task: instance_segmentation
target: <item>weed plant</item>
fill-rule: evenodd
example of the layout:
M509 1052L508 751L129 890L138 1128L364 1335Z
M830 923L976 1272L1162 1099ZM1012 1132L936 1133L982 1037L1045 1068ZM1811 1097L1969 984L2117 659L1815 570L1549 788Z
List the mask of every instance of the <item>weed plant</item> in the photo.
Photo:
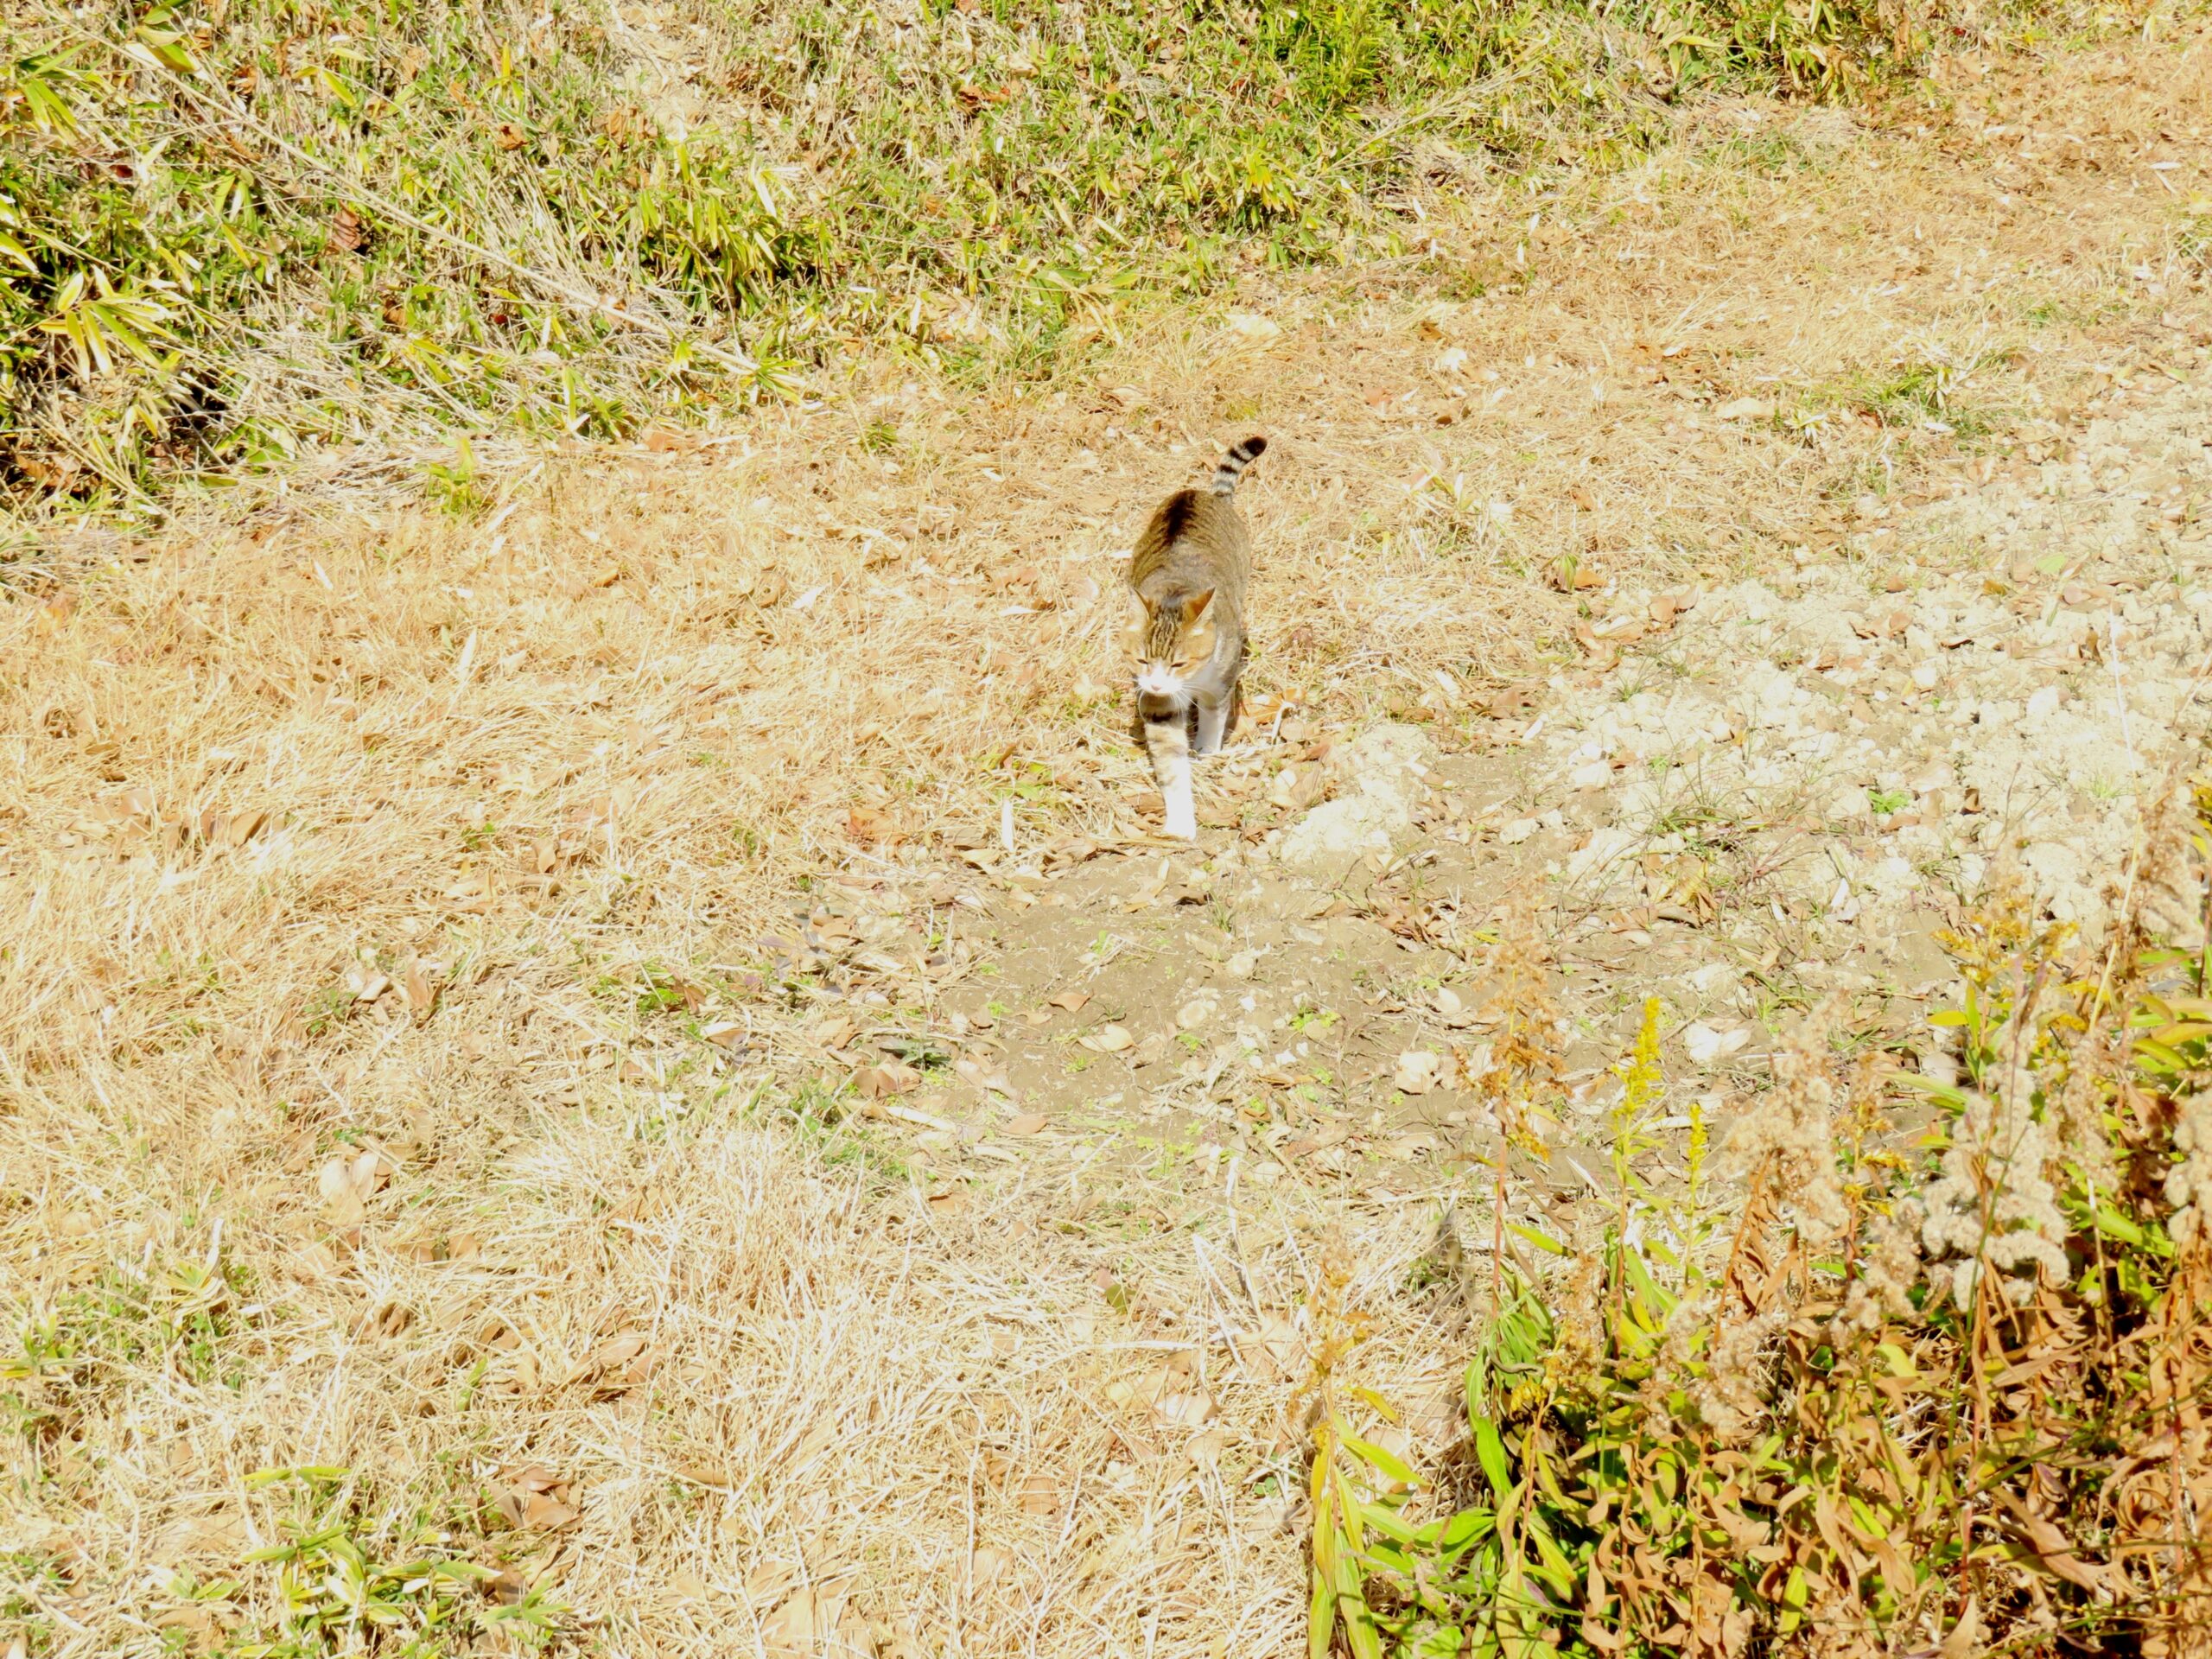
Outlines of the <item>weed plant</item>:
M863 349L891 342L959 375L1040 372L1106 331L1135 295L1197 295L1252 264L1300 265L1404 252L1421 232L1408 192L1532 166L1560 145L1632 155L1660 126L1656 100L1712 81L1824 94L1900 60L1914 37L1875 1L1642 0L1624 10L1530 0L1344 0L1288 8L949 3L610 6L237 0L111 3L15 8L0 25L0 484L16 498L141 502L161 478L226 474L377 435L509 429L596 438L794 391Z
M2029 1650L2201 1652L2209 1562L2199 1529L2212 1478L2203 1411L2212 1380L2203 1319L2212 1274L2202 1207L2212 1197L2212 1129L2203 1093L2212 1065L2212 966L2202 917L2212 791L2197 786L2193 818L2127 874L2138 910L2102 950L2069 955L2063 930L2037 925L2018 893L2002 890L1951 940L1967 995L1936 1021L1957 1034L1963 1072L1955 1084L1838 1061L1827 1039L1836 1014L1814 1014L1730 1141L1748 1193L1726 1228L1708 1206L1697 1133L1688 1182L1661 1191L1639 1175L1657 1079L1650 1010L1615 1116L1620 1206L1599 1249L1550 1285L1501 1263L1491 1320L1465 1371L1466 1441L1429 1476L1357 1434L1326 1376L1313 1476L1313 1653L1644 1656ZM1904 1151L1882 1116L1901 1087L1933 1103L1936 1126ZM2168 899L2164 940L2145 896ZM1350 1371L1344 1344L1323 1351L1328 1368Z

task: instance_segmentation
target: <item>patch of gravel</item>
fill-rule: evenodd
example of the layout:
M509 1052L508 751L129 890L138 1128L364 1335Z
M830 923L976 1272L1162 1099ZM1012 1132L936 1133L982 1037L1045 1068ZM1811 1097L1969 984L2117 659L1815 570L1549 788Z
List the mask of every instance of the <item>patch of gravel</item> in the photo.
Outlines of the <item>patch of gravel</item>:
M2206 732L2205 673L2212 660L2212 540L2200 512L2212 496L2212 401L2199 391L2090 429L2075 460L1923 507L1857 539L1858 558L1694 596L1681 620L1594 679L1559 681L1541 736L1540 783L1580 794L1591 835L1560 871L1585 906L1633 899L1637 858L1681 853L1709 823L1789 824L1819 840L1816 855L1789 857L1772 872L1774 897L1812 917L1824 944L1894 937L1905 912L1981 892L1994 861L2015 855L2047 916L2094 931L2104 920L2144 815L2177 753ZM1908 560L1914 550L1948 552L1948 570Z

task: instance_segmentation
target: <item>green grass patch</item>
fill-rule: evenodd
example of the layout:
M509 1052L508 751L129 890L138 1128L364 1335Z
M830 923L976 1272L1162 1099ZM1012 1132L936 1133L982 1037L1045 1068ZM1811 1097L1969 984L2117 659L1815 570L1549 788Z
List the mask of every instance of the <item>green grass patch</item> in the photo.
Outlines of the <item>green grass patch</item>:
M1625 11L1544 0L1346 0L1281 8L925 3L888 14L818 0L785 6L696 1L620 14L601 4L427 3L427 0L235 0L15 12L0 30L0 480L14 496L140 504L166 479L231 476L324 445L393 434L509 430L603 438L793 392L814 372L862 348L901 342L950 372L978 377L1045 373L1140 293L1154 301L1207 292L1247 266L1351 261L1394 251L1417 224L1402 192L1580 147L1632 149L1656 128L1650 99L1717 81L1828 92L1895 54L1869 3L1793 9L1772 0L1646 0ZM483 505L466 448L436 480L456 512Z

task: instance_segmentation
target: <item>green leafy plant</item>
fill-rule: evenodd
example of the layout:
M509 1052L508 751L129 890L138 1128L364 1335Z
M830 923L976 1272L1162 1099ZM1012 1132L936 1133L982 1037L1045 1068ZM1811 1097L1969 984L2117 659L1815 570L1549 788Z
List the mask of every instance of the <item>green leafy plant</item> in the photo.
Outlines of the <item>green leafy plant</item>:
M629 89L664 48L585 8L548 12L502 1L438 11L336 0L308 14L271 0L217 6L102 4L19 12L0 34L0 485L18 497L134 505L167 478L230 475L365 434L535 430L603 437L789 395L861 343L918 353L955 376L1033 375L1084 349L1143 294L1184 297L1215 288L1249 257L1287 266L1408 250L1422 234L1395 203L1421 142L1522 164L1567 140L1628 157L1656 130L1649 95L1713 80L1831 94L1902 58L1872 0L1643 0L1602 21L1571 4L1362 0L1240 12L1183 0L1164 10L925 7L911 27L854 31L848 13L819 3L752 10L679 4L659 39L730 67L696 79L691 114L648 111ZM1626 35L1657 42L1656 56L1616 50Z
M2065 930L2036 925L2023 895L2003 888L1948 941L1967 988L1961 1006L1938 1018L1961 1046L1957 1084L1836 1059L1817 1016L1776 1063L1777 1088L1745 1121L1747 1192L1726 1230L1703 1216L1700 1179L1661 1192L1637 1178L1644 1112L1657 1084L1648 1014L1614 1116L1621 1206L1599 1248L1551 1284L1508 1274L1466 1373L1467 1438L1433 1473L1376 1449L1349 1424L1342 1353L1331 1359L1314 1461L1313 1655L1714 1655L1767 1651L1997 1650L2057 1633L2098 1650L2190 1652L2207 1637L2212 1555L2188 1518L2212 1486L2212 1450L2182 1430L2212 1402L2212 1349L2199 1335L2212 1303L2212 951L2159 944L2149 918L2199 935L2212 845L2212 788L2197 788L2186 836L2168 835L2131 873L2141 905L2098 952L2070 951ZM1909 1154L1885 1134L1883 1102L1904 1088L1936 1105L1937 1129Z

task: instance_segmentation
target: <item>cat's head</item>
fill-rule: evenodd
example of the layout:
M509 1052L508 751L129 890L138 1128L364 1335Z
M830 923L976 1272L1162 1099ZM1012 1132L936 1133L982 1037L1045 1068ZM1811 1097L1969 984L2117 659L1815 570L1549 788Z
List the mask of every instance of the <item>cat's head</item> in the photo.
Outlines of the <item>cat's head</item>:
M1211 659L1216 645L1216 627L1211 612L1214 592L1209 590L1181 599L1160 601L1133 595L1125 635L1139 692L1172 696L1185 692L1188 680Z

